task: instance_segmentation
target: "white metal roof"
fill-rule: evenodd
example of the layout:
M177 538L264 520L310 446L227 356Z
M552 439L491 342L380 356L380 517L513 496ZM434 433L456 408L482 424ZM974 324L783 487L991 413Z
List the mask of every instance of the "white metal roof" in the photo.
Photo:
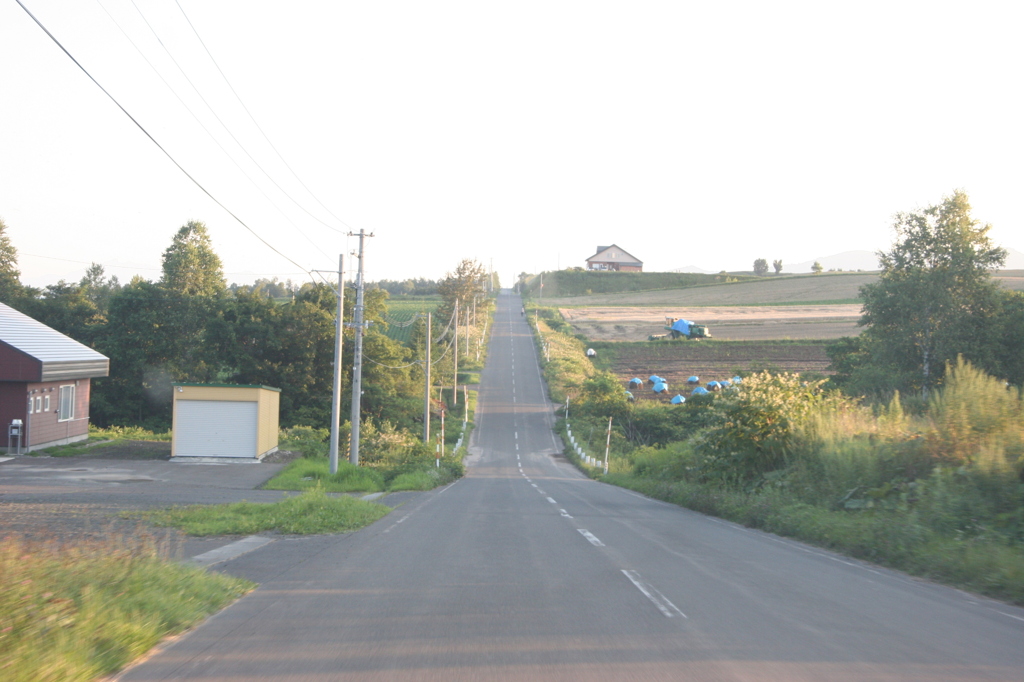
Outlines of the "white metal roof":
M110 361L107 357L83 344L0 302L0 341L34 358L42 363L44 380L70 378L74 376L107 376Z

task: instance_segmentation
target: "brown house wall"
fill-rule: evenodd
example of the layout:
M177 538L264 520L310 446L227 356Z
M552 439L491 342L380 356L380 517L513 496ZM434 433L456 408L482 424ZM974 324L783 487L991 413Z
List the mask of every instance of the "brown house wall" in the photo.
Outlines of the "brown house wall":
M0 382L0 447L7 448L8 428L14 419L21 419L24 425L25 422L27 402L26 389L26 384L15 382Z
M33 446L88 434L90 380L80 379L32 384L27 385L29 390L40 390L35 395L50 396L50 411L29 415L30 421L28 445ZM72 420L58 421L59 397L59 386L75 385L75 414Z
M12 347L4 342L0 342L0 380L5 382L38 381L42 375L42 362Z
M23 446L34 448L52 442L80 438L88 435L89 404L91 384L89 379L34 383L0 382L0 447L7 447L7 430L13 419L20 418L27 427ZM73 420L59 421L59 387L75 384L75 416ZM49 411L28 413L28 398L50 397Z

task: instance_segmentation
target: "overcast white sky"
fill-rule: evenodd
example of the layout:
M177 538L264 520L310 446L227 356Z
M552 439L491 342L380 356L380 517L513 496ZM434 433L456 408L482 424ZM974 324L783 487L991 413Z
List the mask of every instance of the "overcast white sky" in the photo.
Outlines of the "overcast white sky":
M440 277L464 256L491 263L507 285L514 273L583 264L598 245L616 243L657 271L695 265L711 270L749 268L756 257L795 263L850 250L877 250L890 245L892 214L938 202L957 187L969 192L976 217L991 224L998 244L1024 251L1024 112L1022 108L1024 4L1012 2L631 2L331 1L177 0L263 130L317 200L289 172L233 97L173 0L21 0L92 74L211 193L302 269L268 249L191 183L11 0L0 4L0 211L19 254L24 282L38 286L81 277L90 261L121 277L159 278L160 255L188 219L206 221L230 282L248 282L261 275L303 280L304 270L336 268L337 254L356 246L341 233L362 228L377 235L368 241L367 278ZM142 15L246 151L291 198L275 187L231 138L168 57ZM173 88L169 90L126 37L125 32Z

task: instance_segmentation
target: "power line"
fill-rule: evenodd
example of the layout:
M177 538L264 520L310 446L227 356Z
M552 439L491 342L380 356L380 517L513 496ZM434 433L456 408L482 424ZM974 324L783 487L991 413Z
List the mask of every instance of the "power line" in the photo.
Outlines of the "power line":
M284 165L290 171L292 175L314 200L330 215L341 224L347 227L350 231L354 229L332 212L309 188L287 162L259 124L236 91L201 37L178 0L174 0L188 24L229 88L256 127ZM331 229L341 232L326 223L292 199L296 205L317 221Z
M327 255L312 239L301 230L240 165L212 134L195 113L183 100L138 47L108 11L108 15L165 85L199 124L209 136L250 182L304 238L326 257ZM132 0L133 5L157 41L199 98L241 150L272 183L287 197L301 209L305 210L288 192L281 187L255 159L227 126L203 95L167 47L138 5ZM101 7L106 11L105 7L97 0Z
M77 60L62 44L20 0L15 0L28 15L96 86L115 104L164 155L190 180L205 194L261 242L267 247L312 278L310 272L280 251L264 239L221 202L178 163L175 159L99 82Z

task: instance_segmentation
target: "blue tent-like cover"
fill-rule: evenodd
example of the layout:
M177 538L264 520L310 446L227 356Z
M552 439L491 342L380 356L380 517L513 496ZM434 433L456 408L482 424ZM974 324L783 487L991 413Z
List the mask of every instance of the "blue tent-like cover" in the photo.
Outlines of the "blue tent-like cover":
M690 335L690 326L696 323L683 319L678 319L673 323L671 328L676 331L684 335Z

